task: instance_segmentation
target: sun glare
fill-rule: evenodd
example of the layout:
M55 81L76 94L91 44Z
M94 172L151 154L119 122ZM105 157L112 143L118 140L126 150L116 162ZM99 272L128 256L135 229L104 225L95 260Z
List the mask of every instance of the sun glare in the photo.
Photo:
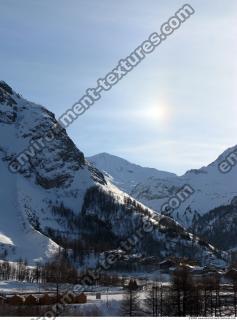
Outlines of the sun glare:
M150 123L162 125L166 125L168 122L170 118L170 113L169 109L167 105L158 105L156 106L147 108L147 109L142 112L142 116L144 120Z
M163 107L159 107L151 108L146 111L147 113L147 117L153 119L153 120L162 121L166 119L167 113L166 109L162 106Z

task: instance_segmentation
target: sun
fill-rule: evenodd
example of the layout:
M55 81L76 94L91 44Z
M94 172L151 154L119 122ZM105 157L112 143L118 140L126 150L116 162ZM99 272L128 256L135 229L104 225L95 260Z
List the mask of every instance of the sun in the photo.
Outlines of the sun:
M143 119L150 122L151 123L162 125L164 125L168 123L170 116L170 112L168 106L164 104L157 104L157 105L150 107L146 108L143 112Z
M167 113L167 109L163 106L158 106L156 107L148 108L145 112L148 118L155 121L165 121L168 115Z
M159 126L159 128L167 129L169 128L172 121L173 115L173 113L170 104L166 101L168 100L160 99L159 100L147 102L140 106L140 108L136 109L135 114L134 114L139 121L142 122L143 125L148 126L155 127Z

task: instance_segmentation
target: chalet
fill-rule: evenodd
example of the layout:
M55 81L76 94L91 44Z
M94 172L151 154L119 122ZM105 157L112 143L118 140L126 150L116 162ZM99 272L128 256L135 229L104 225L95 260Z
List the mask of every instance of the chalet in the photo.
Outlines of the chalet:
M214 273L218 272L218 269L216 267L212 266L207 266L203 268L204 273Z
M57 300L60 301L60 294L57 299L57 295L51 295L53 296L49 296L50 304L54 304L57 303Z
M20 305L24 304L24 298L18 295L13 295L15 296L10 297L7 299L7 303L9 303L11 305Z
M87 303L87 298L86 294L82 293L78 294L80 295L75 296L74 301L74 303L82 304Z
M227 270L224 275L225 277L231 279L236 279L237 281L237 269L233 268L232 268L228 270Z
M75 297L74 293L73 293L65 292L67 293L59 294L58 298L58 302L64 304L73 304L74 302L74 297ZM57 295L56 298L57 300Z
M187 270L191 271L193 268L193 266L192 266L187 263L184 263L182 262L178 264L178 268L186 269Z
M25 300L24 304L27 305L36 305L38 304L38 300L35 296L31 295L28 295L25 299Z
M203 267L199 267L197 266L195 267L191 267L190 271L192 275L192 276L197 277L202 276L204 272L203 269Z
M170 270L168 269L172 268L176 267L176 262L172 260L168 259L166 260L165 260L159 263L159 266L160 270Z
M204 267L203 271L203 275L202 277L205 281L210 282L216 283L220 281L221 277L223 276L223 272L216 268L210 267L212 268L208 268Z
M57 294L56 296L56 300L60 301L59 302L64 298L64 294L59 294L57 298ZM66 293L66 295L67 295L67 294Z
M39 304L42 305L50 305L51 303L51 297L47 294L45 294L39 298Z

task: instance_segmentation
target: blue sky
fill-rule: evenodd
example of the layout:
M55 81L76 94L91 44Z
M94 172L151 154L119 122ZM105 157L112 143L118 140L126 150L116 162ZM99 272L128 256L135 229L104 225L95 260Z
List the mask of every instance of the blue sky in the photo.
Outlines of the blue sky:
M68 133L81 150L88 156L101 152L108 152L125 158L135 163L181 174L191 168L198 168L211 162L225 149L236 144L237 123L236 119L237 85L236 41L237 29L237 0L192 0L188 2L197 12L127 76L108 92L104 93L102 99L68 129ZM0 61L1 79L6 81L18 92L28 99L46 106L58 117L84 94L85 90L96 85L96 79L103 77L115 67L120 59L125 57L131 52L154 31L159 31L160 25L176 12L185 2L177 0L119 0L76 0L0 0Z

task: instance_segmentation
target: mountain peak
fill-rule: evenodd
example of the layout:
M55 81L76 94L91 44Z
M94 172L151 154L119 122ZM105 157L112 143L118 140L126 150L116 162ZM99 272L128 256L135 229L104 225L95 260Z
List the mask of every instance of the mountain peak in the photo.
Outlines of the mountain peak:
M91 163L105 174L110 181L112 177L113 183L118 186L122 190L132 194L132 190L136 187L137 184L142 183L151 179L162 179L173 178L177 176L172 173L167 172L158 170L153 168L146 168L136 164L130 162L124 159L117 156L106 153L101 153L87 158Z
M95 163L98 167L100 166L100 162L106 162L111 166L118 166L120 167L124 165L127 167L133 167L133 169L138 169L138 168L142 170L147 170L151 173L157 175L157 174L167 176L177 176L173 173L167 172L168 171L159 170L154 168L148 167L144 167L138 164L136 164L125 159L121 157L104 152L103 152L87 158L87 159L93 163ZM101 169L104 170L104 168Z
M1 212L0 219L0 257L4 255L8 260L16 260L21 257L25 257L32 262L41 259L46 260L58 250L58 246L63 247L79 256L79 251L90 252L93 247L98 259L103 252L109 250L116 250L121 239L125 239L139 230L143 224L143 219L148 220L152 227L151 232L134 247L134 253L138 250L145 256L154 255L163 258L173 255L182 256L182 251L174 247L174 240L179 246L180 236L190 249L195 245L195 257L202 263L204 254L208 259L212 257L218 262L214 249L208 245L204 246L198 242L194 244L188 232L173 220L164 216L146 207L120 190L112 182L106 183L104 176L96 167L85 161L83 153L75 145L63 129L49 137L48 133L57 122L53 114L43 107L21 98L4 82L0 82L0 164L1 180L5 184L0 193ZM155 176L161 178L171 174L152 169L146 169L106 153L102 153L102 162L113 171L117 180L122 179L121 189L128 185L132 188L136 186L136 178L141 182ZM21 164L20 169L16 175L9 171L9 164L16 159ZM77 250L79 242L83 244L83 250ZM164 248L162 251L156 248Z
M6 93L7 91L7 93L12 95L13 93L13 89L5 82L6 81L0 80L0 89L4 90Z

